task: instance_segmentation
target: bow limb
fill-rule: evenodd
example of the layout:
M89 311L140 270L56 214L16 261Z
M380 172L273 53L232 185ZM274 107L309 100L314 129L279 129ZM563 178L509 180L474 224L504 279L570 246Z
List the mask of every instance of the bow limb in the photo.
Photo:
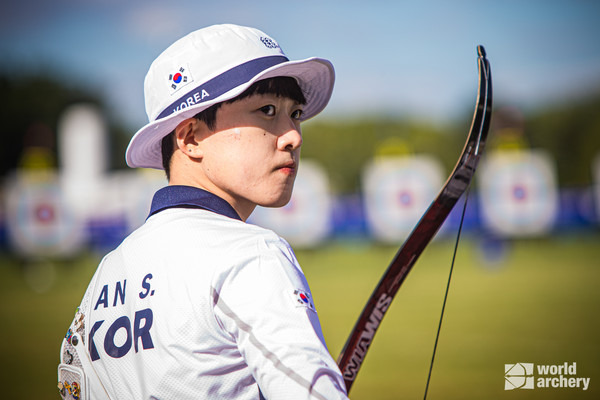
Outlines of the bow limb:
M492 107L492 86L490 66L483 47L478 45L478 65L479 81L476 105L471 126L467 140L457 163L442 189L415 227L397 253L369 299L357 321L337 361L344 378L347 390L349 391L355 379L375 334L396 293L420 255L438 231L459 199L468 187L473 177L485 144L490 124Z

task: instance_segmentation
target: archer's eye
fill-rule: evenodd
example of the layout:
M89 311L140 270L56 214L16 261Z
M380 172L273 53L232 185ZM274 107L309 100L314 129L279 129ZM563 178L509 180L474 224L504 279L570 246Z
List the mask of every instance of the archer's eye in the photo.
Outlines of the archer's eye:
M276 109L274 105L267 105L260 108L261 113L262 111L265 115L270 116L274 116L276 112Z
M303 114L303 110L299 109L297 110L296 110L292 113L291 117L296 120L300 120Z

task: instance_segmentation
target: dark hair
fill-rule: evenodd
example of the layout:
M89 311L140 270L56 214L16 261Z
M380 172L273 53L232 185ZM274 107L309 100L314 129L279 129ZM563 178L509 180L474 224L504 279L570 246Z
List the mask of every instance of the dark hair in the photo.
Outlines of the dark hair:
M271 94L280 97L288 98L302 105L306 104L306 99L299 85L295 79L291 77L275 77L258 81L253 84L241 94L234 98L220 103L215 104L193 116L200 121L204 122L211 131L215 129L216 125L216 115L218 110L222 104L229 104L244 99L253 95L260 95ZM175 150L175 130L163 138L161 144L162 162L168 181L170 178L170 164L171 158Z

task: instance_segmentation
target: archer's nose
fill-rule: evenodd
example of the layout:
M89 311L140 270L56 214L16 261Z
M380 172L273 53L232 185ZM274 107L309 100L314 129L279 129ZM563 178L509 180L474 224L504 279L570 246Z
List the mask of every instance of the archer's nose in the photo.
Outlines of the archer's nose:
M285 150L292 151L297 149L301 147L302 143L302 136L300 128L296 126L292 128L288 128L288 130L278 138L278 150Z

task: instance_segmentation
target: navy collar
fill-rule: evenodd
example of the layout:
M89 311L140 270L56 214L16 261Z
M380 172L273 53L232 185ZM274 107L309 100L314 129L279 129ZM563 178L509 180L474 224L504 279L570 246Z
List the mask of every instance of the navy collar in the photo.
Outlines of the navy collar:
M155 193L152 202L149 217L163 210L170 208L198 208L208 210L227 217L240 220L242 220L231 205L221 198L209 192L199 188L188 186L175 185L162 188Z

